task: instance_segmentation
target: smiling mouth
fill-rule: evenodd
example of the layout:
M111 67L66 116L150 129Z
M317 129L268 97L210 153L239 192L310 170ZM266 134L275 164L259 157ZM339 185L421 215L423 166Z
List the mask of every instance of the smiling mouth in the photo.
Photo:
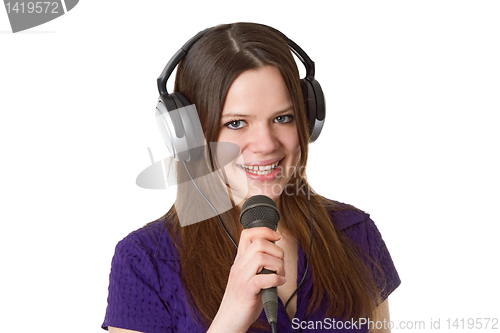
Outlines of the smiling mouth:
M267 165L256 166L258 165L251 166L241 165L240 166L244 171L257 175L266 175L272 173L277 167L282 160L281 160L274 163Z

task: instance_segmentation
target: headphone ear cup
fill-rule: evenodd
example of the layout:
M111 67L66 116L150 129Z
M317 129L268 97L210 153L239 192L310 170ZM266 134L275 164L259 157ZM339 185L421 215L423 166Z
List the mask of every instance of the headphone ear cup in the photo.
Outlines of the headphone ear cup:
M187 160L188 156L187 157L188 146L182 121L179 111L179 109L183 106L179 98L173 94L167 94L169 95L160 96L156 108L156 118L160 133L167 147L173 158L177 161Z
M186 98L181 93L174 93L159 97L156 109L156 118L160 133L167 147L173 158L177 161L187 161L189 162L197 160L201 155L204 145L204 136L196 109L194 104L190 104Z
M183 94L177 92L173 92L175 93L169 94L175 96L178 100L176 104L179 105L183 105L180 107L184 107L187 106L191 104Z
M314 79L310 81L306 78L300 80L301 84L302 92L306 108L308 121L310 138L310 142L314 142L318 138L323 126L325 117L325 104L324 95L321 87L318 81Z
M173 93L179 100L182 104L182 107L178 110L181 118L186 140L187 144L187 154L186 161L191 162L198 160L202 156L203 150L205 147L205 139L197 111L195 105L190 103L181 93Z
M316 116L316 104L315 95L311 83L306 79L302 79L300 80L306 111L306 116L308 121L309 131L310 136L313 129Z
M315 120L312 132L310 137L310 141L313 142L318 138L322 130L324 124L326 113L326 107L325 100L322 88L317 80L313 79L311 82L314 93L316 105L315 116Z

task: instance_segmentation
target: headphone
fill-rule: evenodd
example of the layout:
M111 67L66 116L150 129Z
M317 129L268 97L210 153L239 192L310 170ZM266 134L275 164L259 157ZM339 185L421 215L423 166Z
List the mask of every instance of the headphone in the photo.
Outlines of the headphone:
M158 78L157 83L159 94L155 115L162 137L174 159L178 161L185 161L189 162L197 160L201 154L202 148L205 144L203 131L195 107L180 92L168 93L166 84L174 69L185 56L191 47L212 28L207 28L197 34L185 43L174 55L169 61ZM318 137L323 127L325 118L325 101L322 89L318 81L314 78L315 72L315 64L304 51L295 43L279 31L269 26L265 26L282 37L289 46L292 52L296 55L306 68L306 77L300 80L301 88L305 104L307 117L309 126L310 142L314 142Z

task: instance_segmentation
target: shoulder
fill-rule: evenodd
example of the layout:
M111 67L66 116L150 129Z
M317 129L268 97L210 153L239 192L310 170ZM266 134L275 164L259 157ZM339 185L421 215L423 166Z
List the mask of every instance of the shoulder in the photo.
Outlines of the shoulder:
M334 227L342 236L350 241L356 248L362 252L371 256L377 256L381 248L385 248L385 245L381 235L375 223L371 218L369 214L349 204L344 203L327 199L325 202L325 207Z
M337 230L344 230L349 228L360 223L370 220L370 215L352 205L324 198L323 199L325 208L328 213L333 225L334 225Z
M168 231L165 224L168 223L168 217L164 217L149 223L142 227L130 233L119 242L116 247L116 252L127 253L133 256L140 253L141 255L166 260L179 260L178 252Z
M335 228L339 231L342 236L348 239L374 273L373 278L379 290L383 301L394 290L398 287L401 281L392 259L380 232L369 214L351 205L330 200L326 200L325 207Z
M106 315L102 327L120 327L135 331L146 332L171 332L172 318L167 305L170 305L175 291L182 284L178 278L180 270L179 264L176 260L177 252L165 225L165 219L161 218L148 224L141 228L130 233L117 244L112 261L109 282ZM179 316L178 312L171 313ZM178 309L174 304L173 309Z

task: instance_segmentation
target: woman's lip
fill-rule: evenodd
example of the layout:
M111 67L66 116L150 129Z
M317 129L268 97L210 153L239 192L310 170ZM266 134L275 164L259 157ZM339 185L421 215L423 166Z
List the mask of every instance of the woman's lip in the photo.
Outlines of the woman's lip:
M265 166L270 165L276 162L280 161L285 158L275 158L277 159L272 159L261 161L249 163L239 164L236 165L240 166L244 165L247 166Z
M272 160L275 161L279 161L278 165L275 168L271 173L262 175L255 174L247 171L246 171L240 164L239 169L244 172L247 177L253 180L264 182L266 182L274 180L280 172L283 173L282 168L283 170L282 162L284 158L280 160Z

